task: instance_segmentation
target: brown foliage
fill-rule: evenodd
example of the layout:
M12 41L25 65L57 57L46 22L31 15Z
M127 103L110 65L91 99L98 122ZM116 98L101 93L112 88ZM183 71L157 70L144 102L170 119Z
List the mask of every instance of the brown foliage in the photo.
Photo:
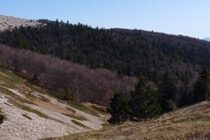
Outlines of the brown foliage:
M69 61L62 60L58 58L51 56L47 55L43 55L29 51L25 50L13 49L6 46L0 45L0 65L15 71L22 75L24 77L32 81L40 86L44 87L53 91L55 91L53 94L63 99L68 99L70 95L76 100L82 102L91 102L106 105L108 104L111 97L113 96L114 92L118 92L120 91L126 93L133 89L137 79L124 76L120 76L108 70L102 69L93 70L81 65L75 64Z

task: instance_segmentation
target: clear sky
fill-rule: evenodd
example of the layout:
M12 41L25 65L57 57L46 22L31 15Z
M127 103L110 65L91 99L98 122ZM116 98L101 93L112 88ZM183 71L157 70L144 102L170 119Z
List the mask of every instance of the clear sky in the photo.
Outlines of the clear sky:
M66 21L68 20L72 23L77 23L79 22L93 26L108 28L121 27L119 28L141 29L145 30L163 32L173 34L179 34L186 35L198 38L210 37L210 0L0 0L0 14L20 17L34 19L46 18L49 19L58 19Z

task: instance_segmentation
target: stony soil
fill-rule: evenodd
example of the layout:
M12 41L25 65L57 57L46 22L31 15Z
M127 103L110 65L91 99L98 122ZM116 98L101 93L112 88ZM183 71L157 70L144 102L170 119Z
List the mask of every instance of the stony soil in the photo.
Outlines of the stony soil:
M6 118L0 126L0 140L33 140L51 137L61 137L65 135L71 135L69 134L84 132L94 130L98 130L102 128L105 122L105 116L98 112L98 115L88 113L87 111L82 111L78 108L73 107L68 104L48 95L45 91L41 92L35 91L31 87L27 87L24 83L25 81L21 79L13 79L13 77L7 73L1 72L0 75L0 108ZM10 85L10 87L7 86Z

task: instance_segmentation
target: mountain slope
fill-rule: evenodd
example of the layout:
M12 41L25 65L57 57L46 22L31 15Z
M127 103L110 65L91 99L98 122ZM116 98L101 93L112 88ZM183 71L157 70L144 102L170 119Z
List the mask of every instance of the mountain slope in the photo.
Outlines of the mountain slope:
M65 66L60 69L61 64L54 64L57 75L61 75L60 71L66 75L58 79L62 82L51 82L50 78L52 78L53 73L48 73L45 69L44 59L40 62L36 62L36 66L41 63L40 67L36 67L36 69L30 68L30 79L47 88L59 89L63 95L70 90L71 94L78 95L77 98L95 97L87 100L96 103L109 103L110 98L113 93L121 91L128 93L131 91L135 83L132 79L139 76L144 75L148 80L152 82L155 88L158 86L163 77L167 72L178 88L177 96L179 101L185 96L189 98L192 94L194 84L199 72L205 67L210 67L210 43L205 41L183 36L177 36L139 30L115 29L104 29L92 28L88 26L80 24L76 25L57 21L39 20L42 23L47 25L45 26L37 28L31 27L23 27L15 29L11 31L0 32L0 42L14 48L30 50L37 53L41 53L45 55L51 55L67 61L62 61L62 63L69 61L89 68L94 73L90 77L90 72L86 73L84 71L80 72L79 76L73 76L71 69L71 77L66 70ZM108 70L113 72L115 74L109 74L103 75L107 72L94 76L100 68ZM50 75L52 76L44 82L39 79L43 79L42 73ZM120 77L124 77L124 75L131 77L129 81L120 79ZM16 60L17 61L14 57L13 66L16 65ZM21 58L18 61L20 65L22 62ZM81 84L76 81L83 81ZM105 97L101 98L102 93ZM113 82L112 82L108 79L113 79ZM29 54L26 58L30 58ZM69 64L68 69L71 67Z
M178 110L177 111L165 114L159 118L148 121L145 121L137 123L128 122L122 125L118 126L109 126L99 131L84 133L69 136L61 138L57 138L56 140L84 140L82 139L90 140L117 140L115 139L123 140L163 140L168 139L173 140L200 139L205 140L210 139L210 102L204 102L199 104L189 107Z
M111 29L96 29L80 24L76 25L55 21L56 22L48 21L41 21L47 25L41 28L21 28L8 32L0 33L0 42L16 48L29 49L38 53L49 54L56 56L62 59L69 60L76 63L86 65L92 68L106 68L121 74L132 76L138 76L143 75L147 76L150 80L157 81L167 70L177 81L181 79L186 72L189 75L195 75L194 73L199 71L199 66L210 66L210 58L208 57L210 54L210 43L200 40L188 37L170 35L139 30ZM189 80L192 81L193 78Z
M23 79L15 75L14 73L0 69L0 109L5 118L2 124L0 124L0 139L30 140L43 138L50 137L56 137L70 134L75 133L101 129L103 124L106 122L106 114L98 111L91 107L92 105L78 105L71 103L67 104L67 103L52 97L48 95L48 91L38 87Z
M99 104L104 105L108 105L110 100L115 92L129 93L134 87L137 80L131 77L120 75L122 76L117 75L117 74L105 69L91 69L86 66L73 63L70 61L66 61L52 56L39 54L31 51L11 48L0 44L0 66L10 70L14 71L23 77L44 88L52 91L50 94L58 98L65 100L72 100L80 102L90 102Z

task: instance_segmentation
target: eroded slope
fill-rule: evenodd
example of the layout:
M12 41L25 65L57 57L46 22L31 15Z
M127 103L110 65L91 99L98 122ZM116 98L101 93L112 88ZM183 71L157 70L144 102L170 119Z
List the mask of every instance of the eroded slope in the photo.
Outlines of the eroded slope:
M83 105L76 105L70 102L71 105L50 96L49 96L45 90L35 86L29 82L17 76L10 71L6 71L0 70L0 106L1 110L5 117L4 122L0 126L0 138L4 140L10 139L11 140L37 139L51 137L60 137L69 134L101 129L103 124L105 123L105 115L96 110L87 108Z

